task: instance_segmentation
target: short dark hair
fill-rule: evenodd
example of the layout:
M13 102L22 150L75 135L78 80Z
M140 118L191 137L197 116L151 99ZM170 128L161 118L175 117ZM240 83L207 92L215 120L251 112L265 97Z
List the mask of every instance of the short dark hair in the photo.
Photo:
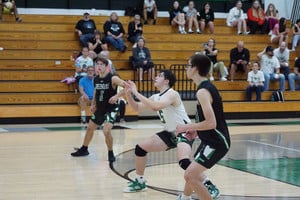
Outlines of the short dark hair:
M95 63L98 63L99 61L105 64L105 66L109 66L107 65L109 64L107 59L100 57L98 57L95 61Z
M207 56L198 54L193 55L190 59L190 60L192 67L196 67L200 76L207 76L208 72L209 73L211 65L211 61Z
M164 76L165 80L169 80L169 87L173 87L176 81L176 78L174 74L171 70L161 70L160 72L164 74Z

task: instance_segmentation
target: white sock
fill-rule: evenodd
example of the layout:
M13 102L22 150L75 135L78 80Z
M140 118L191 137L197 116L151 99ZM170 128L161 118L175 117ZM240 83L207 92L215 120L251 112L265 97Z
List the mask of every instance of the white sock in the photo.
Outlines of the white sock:
M180 33L182 31L182 27L180 26L178 28Z
M86 116L86 113L84 109L82 112L81 110L81 116L84 117Z
M205 182L210 181L210 180L207 176L203 181L202 183L204 184Z
M143 175L138 175L137 173L136 178L137 179L139 183L144 183L145 182L144 177Z
M181 200L190 200L191 199L190 196L187 196L183 194L181 196Z

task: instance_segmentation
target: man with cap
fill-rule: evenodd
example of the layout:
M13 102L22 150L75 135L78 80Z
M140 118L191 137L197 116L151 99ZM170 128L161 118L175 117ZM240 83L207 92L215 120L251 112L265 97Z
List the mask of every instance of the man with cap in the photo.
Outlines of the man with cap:
M92 40L94 38L94 34L96 30L96 26L94 20L90 19L90 14L87 12L86 11L83 15L83 19L79 20L76 25L75 28L75 32L78 34L82 47L87 47L88 45L88 41Z
M264 80L265 78L264 86L264 90L267 91L269 90L269 85L270 81L280 81L280 91L284 91L285 89L285 79L284 75L280 73L280 65L279 61L275 55L274 57L273 48L272 46L267 46L263 51L257 54L257 57L260 59L261 63L261 70L264 74Z

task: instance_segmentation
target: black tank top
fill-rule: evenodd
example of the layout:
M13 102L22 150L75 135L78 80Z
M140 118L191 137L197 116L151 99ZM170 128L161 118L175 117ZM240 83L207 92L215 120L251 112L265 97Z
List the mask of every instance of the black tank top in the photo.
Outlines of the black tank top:
M222 99L216 87L209 81L204 81L198 86L197 90L203 89L204 88L205 89L211 94L213 102L212 101L212 106L215 116L217 125L215 129L203 131L198 131L198 136L200 139L213 147L215 146L224 145L228 148L230 147L230 138L228 128L225 119L223 109ZM198 122L204 121L204 116L202 108L199 102L198 101L197 107L197 111L195 117L195 121Z
M105 113L117 106L117 104L111 104L108 102L111 97L117 94L117 89L114 89L112 86L112 79L113 75L110 73L108 73L105 77L101 77L97 76L94 78L94 85L96 93L95 94L95 98L97 109L98 112Z

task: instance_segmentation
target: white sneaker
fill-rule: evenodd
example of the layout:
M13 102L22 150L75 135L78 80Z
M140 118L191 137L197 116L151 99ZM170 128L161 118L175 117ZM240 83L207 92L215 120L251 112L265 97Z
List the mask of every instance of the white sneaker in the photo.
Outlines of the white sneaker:
M295 48L293 48L289 51L293 51L291 52L295 51Z
M2 47L0 47L0 51L3 51L5 49Z
M182 198L182 194L179 194L176 199L177 200L192 200L192 198L190 196L188 199L184 199Z
M195 31L199 34L203 33L198 29Z
M136 48L137 47L137 43L135 43L132 47L132 48Z
M243 32L239 31L238 30L237 35L241 35L242 33Z
M268 35L272 35L272 30L270 30L268 34Z
M242 34L247 35L251 32L247 32L247 31Z
M222 77L221 76L220 81L227 81L227 78L226 77Z
M214 77L212 76L211 75L209 79L211 80L209 81L214 81Z
M188 31L189 34L193 33L193 31L194 30L190 29Z

